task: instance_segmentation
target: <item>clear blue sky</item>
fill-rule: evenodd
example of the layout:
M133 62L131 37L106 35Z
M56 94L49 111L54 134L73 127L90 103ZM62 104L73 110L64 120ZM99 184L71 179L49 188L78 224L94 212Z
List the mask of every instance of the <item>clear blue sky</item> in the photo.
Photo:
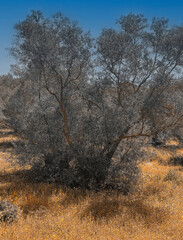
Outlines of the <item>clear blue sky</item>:
M160 17L164 17L170 20L171 25L179 24L183 24L183 0L109 0L90 0L92 1L84 0L0 0L0 75L9 72L9 66L13 63L13 59L10 57L6 48L10 47L13 39L14 30L13 29L14 24L25 19L26 15L30 13L30 10L41 10L46 17L50 16L60 11L66 16L78 21L80 26L84 28L84 30L90 30L95 37L103 27L113 27L117 19L122 15L130 13L141 13L150 20L153 16Z

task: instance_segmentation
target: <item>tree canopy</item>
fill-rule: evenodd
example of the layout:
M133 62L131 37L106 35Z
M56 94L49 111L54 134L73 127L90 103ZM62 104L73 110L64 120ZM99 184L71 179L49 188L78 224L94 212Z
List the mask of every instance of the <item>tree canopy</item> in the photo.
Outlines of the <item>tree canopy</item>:
M130 190L138 176L137 160L142 156L142 146L147 143L147 138L165 138L176 129L181 127L183 115L182 67L183 63L183 26L169 27L166 19L153 18L151 23L142 15L129 14L118 19L118 29L103 29L98 38L92 39L89 33L84 33L77 23L59 13L50 18L45 18L40 11L33 11L25 20L15 25L16 33L15 43L10 50L18 63L13 67L13 72L19 80L19 85L8 100L4 112L8 124L20 135L26 140L23 147L21 144L15 143L19 152L29 152L30 158L26 157L29 162L34 156L45 159L45 169L51 174L46 167L51 163L52 167L56 166L53 171L55 180L69 186L99 189L104 187L119 188L126 192Z

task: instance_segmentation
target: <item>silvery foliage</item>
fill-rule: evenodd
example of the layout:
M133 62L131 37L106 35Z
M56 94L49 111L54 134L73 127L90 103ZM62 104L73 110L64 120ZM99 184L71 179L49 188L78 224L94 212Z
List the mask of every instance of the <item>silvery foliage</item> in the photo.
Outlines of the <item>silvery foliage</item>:
M141 135L156 135L180 122L182 118L182 104L183 90L177 87L179 80L181 83L183 56L183 27L168 28L168 21L164 19L159 19L153 18L152 23L148 26L147 21L142 15L137 15L129 14L128 16L122 17L118 22L120 26L120 30L108 29L104 29L98 40L99 63L103 66L102 77L106 73L106 78L116 90L116 95L114 99L121 107L123 111L127 110L124 115L126 117L125 122L131 125L131 131L134 126L137 134L136 124L142 127ZM142 130L149 127L149 131ZM126 90L130 89L131 93Z
M168 28L167 20L154 18L150 26L142 15L135 15L131 14L121 17L118 22L120 30L104 29L95 42L95 51L89 34L84 34L77 24L59 14L50 19L45 19L40 12L33 11L26 19L15 26L17 33L15 44L11 51L18 61L18 67L14 67L19 76L20 86L9 100L4 111L8 122L23 139L24 143L15 143L20 151L27 152L32 159L44 159L45 163L44 174L45 178L49 175L51 180L55 180L69 186L99 189L103 187L117 188L127 192L131 189L138 176L137 160L142 157L142 148L147 142L148 137L163 135L170 129L179 124L182 116L182 91L175 87L182 73L183 28L179 27ZM26 159L30 162L30 158L26 155Z

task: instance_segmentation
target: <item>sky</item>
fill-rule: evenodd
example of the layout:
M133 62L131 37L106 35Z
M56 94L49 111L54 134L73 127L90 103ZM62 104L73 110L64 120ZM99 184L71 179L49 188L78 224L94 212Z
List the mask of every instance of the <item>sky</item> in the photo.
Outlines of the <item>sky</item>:
M183 24L183 0L112 0L90 0L92 1L84 0L0 0L0 75L7 74L10 70L10 65L14 64L15 60L10 55L7 49L11 47L15 33L14 29L14 25L19 22L24 20L31 10L41 10L44 16L49 17L55 13L60 12L73 20L77 20L80 26L86 31L90 30L91 34L95 37L99 34L102 28L114 27L116 20L120 18L121 15L126 15L129 13L133 13L137 14L140 13L150 20L154 17L164 17L169 19L171 25L179 25Z

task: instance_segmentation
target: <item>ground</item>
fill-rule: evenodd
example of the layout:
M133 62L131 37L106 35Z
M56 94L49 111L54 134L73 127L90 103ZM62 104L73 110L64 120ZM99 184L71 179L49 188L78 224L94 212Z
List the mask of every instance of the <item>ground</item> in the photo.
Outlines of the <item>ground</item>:
M8 162L12 149L10 144L4 144L15 138L12 134L10 129L1 129L0 140L0 199L7 200L17 205L20 209L20 216L13 224L0 224L0 239L7 240L50 240L55 239L62 240L88 240L92 239L105 240L154 240L163 239L165 240L183 240L183 203L182 199L183 189L183 167L179 165L169 164L169 159L173 156L182 156L183 152L183 148L175 142L171 142L163 148L155 148L149 147L148 151L156 154L139 165L142 172L142 176L134 193L127 196L123 196L114 192L105 192L101 193L83 192L76 190L63 189L56 184L36 183L30 183L25 180L25 172L30 166L23 167ZM13 156L15 161L17 156Z

